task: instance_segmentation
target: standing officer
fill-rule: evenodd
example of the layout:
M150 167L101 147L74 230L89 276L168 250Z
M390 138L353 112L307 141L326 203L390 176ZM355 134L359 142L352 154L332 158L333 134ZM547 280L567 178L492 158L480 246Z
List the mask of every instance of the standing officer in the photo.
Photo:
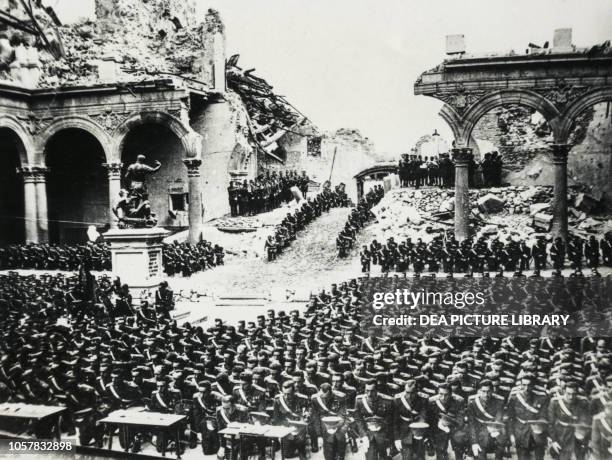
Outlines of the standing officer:
M239 215L238 207L239 203L239 197L240 191L235 185L235 181L230 181L230 185L228 187L228 196L231 213L231 217L235 217Z
M417 391L417 382L413 379L408 379L405 385L405 391L396 395L393 401L395 442L397 450L401 452L403 460L424 459L424 445L422 437L417 439L410 425L416 422L425 422L425 414L427 406L427 400L419 395Z
M217 433L215 428L216 422L212 423L216 416L216 400L211 391L211 383L208 381L198 382L198 391L193 395L192 402L191 429L195 432L200 432L202 440L202 450L204 455L210 455L216 453L219 447Z
M372 256L367 246L368 245L364 245L362 250L360 254L360 259L363 273L370 272L371 264L371 260Z
M536 243L532 249L532 253L535 267L535 271L539 273L541 270L546 268L547 256L547 251L546 242L543 237L538 237Z
M392 426L392 417L393 407L390 400L384 398L378 394L375 382L368 382L365 386L365 393L357 397L355 407L355 418L362 442L367 447L366 456L366 460L382 460L388 458L388 451L391 446L390 441L390 433Z
M565 246L562 239L559 237L557 237L554 242L550 249L550 256L553 263L553 267L557 276L561 275L561 271L564 267L565 255Z

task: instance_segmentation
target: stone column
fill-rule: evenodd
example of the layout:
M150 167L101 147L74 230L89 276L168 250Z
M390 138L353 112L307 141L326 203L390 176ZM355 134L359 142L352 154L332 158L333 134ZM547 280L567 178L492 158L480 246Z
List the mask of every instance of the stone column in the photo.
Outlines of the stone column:
M36 168L26 166L17 171L22 175L24 183L24 211L25 243L38 243L37 214L36 172Z
M119 200L119 194L121 187L121 173L123 164L118 162L114 162L112 163L105 163L103 166L108 170L108 178L109 184L108 188L109 194L109 221L111 225L111 228L117 228L118 223L112 210Z
M568 154L570 146L566 144L552 144L552 159L554 170L554 194L552 207L553 217L553 225L552 232L555 237L560 237L566 241L568 234L567 199L567 164Z
M455 238L461 241L469 236L469 222L470 210L469 187L468 164L471 157L472 148L456 148L452 150L455 167Z
M41 243L46 243L49 241L48 218L47 192L46 187L46 174L49 169L42 167L35 168L34 178L36 193L37 221L37 225L38 241Z
M203 212L200 169L202 163L202 159L192 158L182 160L187 167L188 173L189 203L189 225L188 242L193 244L198 242L202 233L203 221Z

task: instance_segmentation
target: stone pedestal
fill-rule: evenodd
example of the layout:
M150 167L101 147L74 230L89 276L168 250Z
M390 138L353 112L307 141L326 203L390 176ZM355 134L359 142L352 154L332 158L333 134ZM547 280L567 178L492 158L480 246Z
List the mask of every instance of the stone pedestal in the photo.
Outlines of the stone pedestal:
M138 298L143 290L149 290L155 288L163 279L162 252L162 240L171 233L161 228L153 228L149 229L112 229L102 235L110 245L113 274L120 277L121 281L129 286L133 296Z
M569 149L569 145L565 144L552 144L552 162L554 166L554 194L552 206L553 220L553 228L552 232L555 237L560 237L565 241L568 235L567 196L567 162Z
M455 163L455 216L454 220L455 224L455 238L460 241L463 240L469 236L469 218L471 206L470 207L469 186L469 177L468 166L471 154L471 148L461 148L459 149L453 149L453 159Z

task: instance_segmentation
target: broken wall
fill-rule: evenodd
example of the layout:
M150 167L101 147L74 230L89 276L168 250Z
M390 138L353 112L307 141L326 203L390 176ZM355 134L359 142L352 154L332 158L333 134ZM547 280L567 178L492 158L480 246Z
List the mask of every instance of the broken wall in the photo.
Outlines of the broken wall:
M357 190L354 176L362 170L375 164L380 158L375 149L374 144L357 130L341 129L321 135L320 154L316 155L309 154L307 146L309 137L288 133L279 143L286 152L286 160L284 164L277 162L269 157L261 159L264 168L281 171L289 170L306 171L307 175L313 180L320 183L330 180L333 186L342 182L346 184L346 192L352 200L357 201Z
M56 35L65 56L56 60L38 39L36 47L28 47L36 41L35 37L10 29L0 32L0 79L34 87L48 87L72 85L89 85L140 80L144 78L168 78L169 73L201 81L212 89L215 82L222 87L223 80L217 73L224 71L224 66L218 64L221 47L219 42L224 40L221 21L216 11L210 9L203 19L196 15L195 0L96 0L96 20L85 20L72 24L55 27L50 18L42 9L36 9L36 15L44 26L46 36L53 42ZM18 6L10 11L24 17Z
M230 213L227 188L231 179L235 177L241 179L254 179L257 169L257 160L252 148L249 144L246 114L246 110L240 99L235 93L228 91L225 95L225 100L210 103L198 111L191 114L191 127L202 136L202 165L201 169L202 195L204 206L204 220L210 220Z
M552 137L549 126L538 113L529 108L518 106L512 106L496 109L483 116L474 129L470 147L477 148L476 141L483 140L491 142L501 154L504 161L504 181L512 185L554 185L553 166L549 156ZM612 183L609 179L612 173L612 111L610 103L599 103L583 113L577 120L570 136L570 143L575 146L570 150L568 161L568 185L577 186L596 195L604 191L604 201L608 209L612 209ZM486 153L475 151L476 156Z

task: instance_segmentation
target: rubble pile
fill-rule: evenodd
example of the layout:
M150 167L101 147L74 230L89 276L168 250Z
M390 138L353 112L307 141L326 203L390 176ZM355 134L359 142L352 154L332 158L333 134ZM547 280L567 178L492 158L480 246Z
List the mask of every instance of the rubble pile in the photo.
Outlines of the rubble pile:
M228 87L239 95L247 110L249 123L250 141L262 151L275 156L279 160L286 155L283 147L277 142L290 131L312 131L316 135L316 130L313 125L282 97L274 93L272 85L262 78L253 74L255 69L243 70L238 64L239 55L233 55L228 59L226 69L227 83Z
M25 54L23 65L36 58L40 68L39 87L48 87L108 83L107 79L113 82L131 81L158 75L168 79L168 74L179 75L196 80L201 80L204 61L202 49L205 35L219 20L217 11L209 10L203 23L196 24L195 5L194 1L162 0L96 0L96 21L84 20L68 25L60 25L52 21L54 17L39 7L35 12L39 21L46 26L45 35L50 38L54 47L61 48L60 56L44 44L42 36L31 36L10 28L0 32L0 55L7 58L0 58L0 79L20 81L16 72L9 69L7 60L18 60L21 53ZM32 51L20 52L20 47L31 45L39 52L34 58ZM104 62L111 63L111 71L103 76L100 69ZM16 8L15 13L24 16L24 12Z
M471 223L475 236L498 236L502 241L514 237L530 240L539 235L548 235L552 221L552 215L550 209L553 196L552 187L533 187L511 186L510 187L470 190L471 214ZM430 242L437 233L454 229L454 191L434 188L422 189L398 189L390 191L372 211L378 222L372 226L376 238L384 241L391 236L397 239L413 238L413 240L420 238L425 242ZM590 233L600 234L612 230L612 220L592 215L571 205L568 220L572 232L584 236ZM585 207L592 203L593 197L585 197L581 194L571 191L567 202Z

